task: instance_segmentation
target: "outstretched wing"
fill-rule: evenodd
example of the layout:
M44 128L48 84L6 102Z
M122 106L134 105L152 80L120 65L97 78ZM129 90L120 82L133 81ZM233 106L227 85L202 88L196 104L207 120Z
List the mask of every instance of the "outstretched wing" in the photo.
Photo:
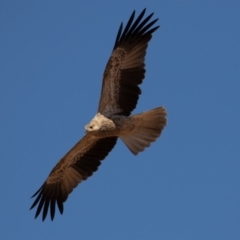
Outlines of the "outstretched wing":
M41 187L32 197L36 197L36 198L30 209L31 209L38 205L36 213L34 218L37 218L43 208L42 216L42 220L44 221L50 207L50 213L52 221L54 219L56 203L58 206L59 210L62 215L63 211L63 203L67 200L68 196L77 185L83 180L85 180L90 176L96 171L101 163L100 161L104 159L113 148L117 141L117 137L113 137L100 139L90 135L86 134L65 156L61 159L53 169L44 183Z
M132 110L136 107L139 96L141 93L139 86L142 82L145 76L145 66L144 62L148 43L152 37L152 33L160 27L158 26L151 28L158 19L149 22L153 14L153 13L144 19L145 8L135 21L134 20L135 10L132 14L124 30L122 32L123 24L121 24L118 32L112 54L107 64L104 74L101 94L98 112L106 116L109 116L115 114L121 114L127 116L131 114Z

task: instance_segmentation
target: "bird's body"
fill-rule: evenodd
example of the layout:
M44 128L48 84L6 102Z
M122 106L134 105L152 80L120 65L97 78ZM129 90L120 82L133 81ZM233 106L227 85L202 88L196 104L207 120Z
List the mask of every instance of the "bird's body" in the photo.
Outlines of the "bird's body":
M133 23L135 11L131 16L124 30L122 32L122 23L119 29L113 51L108 62L104 72L102 88L98 111L94 118L85 126L86 134L55 166L42 186L33 196L36 198L30 209L38 205L35 217L39 215L41 211L43 212L42 219L46 218L49 208L52 221L55 215L55 208L57 203L60 213L63 213L63 204L66 200L74 188L83 180L85 180L97 170L101 162L115 146L118 138L122 140L131 152L135 155L142 151L158 138L166 124L166 111L162 106L143 113L131 116L130 115L132 111L136 106L141 91L139 87L144 78L145 70L145 66L144 62L146 53L147 45L151 38L153 33L158 27L151 28L157 19L148 23L153 14L143 19L145 8Z

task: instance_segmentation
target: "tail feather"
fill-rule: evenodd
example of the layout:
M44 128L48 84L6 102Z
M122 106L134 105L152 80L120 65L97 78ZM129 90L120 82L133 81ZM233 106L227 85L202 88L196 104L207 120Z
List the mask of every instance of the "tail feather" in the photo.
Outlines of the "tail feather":
M166 112L164 108L163 107L159 107L149 111L139 114L131 116L132 121L133 120L134 124L134 128L132 132L127 135L119 136L133 154L136 155L147 147L149 147L152 142L156 141L156 140L160 135L167 122L166 117Z

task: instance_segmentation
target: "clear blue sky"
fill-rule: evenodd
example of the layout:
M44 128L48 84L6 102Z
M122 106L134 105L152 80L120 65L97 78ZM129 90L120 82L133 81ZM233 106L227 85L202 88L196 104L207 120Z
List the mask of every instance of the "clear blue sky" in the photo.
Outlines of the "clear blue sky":
M154 0L149 2L137 0L107 1L13 1L1 0L0 5L0 113L0 186L1 192L0 239L29 239L142 240L148 239L185 240L240 239L240 36L240 1L223 1L219 0L197 1L164 1ZM78 186L66 202L64 215L57 213L54 222L50 221L49 216L43 224L40 218L34 220L35 211L28 211L33 199L29 198L42 184L55 164L84 134L84 127L96 113L99 99L103 71L112 49L120 22L126 22L134 9L139 13L146 6L148 13L155 12L155 17L159 17L160 28L155 32L148 49L146 61L147 72L145 82L141 85L142 95L134 114L162 105L168 110L168 124L160 139L144 152L135 157L120 141L103 163L99 170L87 181Z

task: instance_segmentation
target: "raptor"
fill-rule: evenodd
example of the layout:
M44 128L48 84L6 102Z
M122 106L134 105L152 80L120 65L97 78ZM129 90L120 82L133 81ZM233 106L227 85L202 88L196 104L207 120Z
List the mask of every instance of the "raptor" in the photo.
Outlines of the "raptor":
M135 11L133 12L124 29L121 23L111 55L104 71L102 87L99 105L97 113L91 121L85 126L86 134L55 166L44 183L34 195L35 199L30 209L37 207L35 218L42 212L42 220L44 221L49 211L52 221L54 218L57 205L61 215L63 212L63 204L67 199L69 195L77 185L92 175L98 168L103 160L115 146L118 138L122 140L131 152L135 155L142 151L158 138L166 124L166 112L164 108L160 107L135 115L130 116L131 112L135 109L141 92L139 86L142 82L145 76L145 60L146 50L153 33L160 27L154 25L158 19L150 21L152 17L153 13L144 18L146 9L145 8L135 20Z

